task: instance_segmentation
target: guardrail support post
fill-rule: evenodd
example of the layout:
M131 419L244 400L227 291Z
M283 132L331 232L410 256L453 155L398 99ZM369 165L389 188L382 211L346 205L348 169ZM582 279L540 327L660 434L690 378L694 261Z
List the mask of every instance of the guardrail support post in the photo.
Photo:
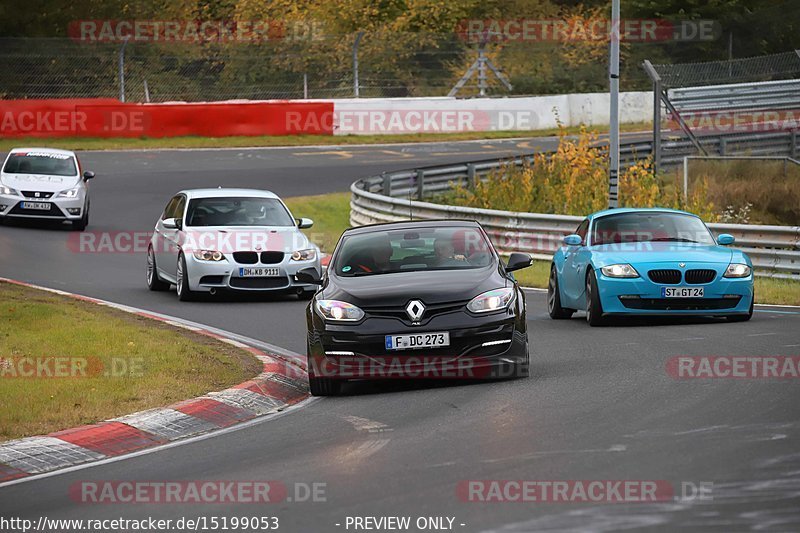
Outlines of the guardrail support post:
M418 200L422 200L424 196L424 170L416 170L417 188L417 196Z
M727 155L727 142L725 138L724 137L720 137L719 142L719 155L723 156Z
M474 164L470 163L471 164L467 164L467 186L469 190L474 190L475 185L476 181L476 169Z
M382 188L382 193L387 196L391 196L391 176L385 172L381 173L383 181Z
M797 156L797 130L792 130L790 133L790 157L796 160Z

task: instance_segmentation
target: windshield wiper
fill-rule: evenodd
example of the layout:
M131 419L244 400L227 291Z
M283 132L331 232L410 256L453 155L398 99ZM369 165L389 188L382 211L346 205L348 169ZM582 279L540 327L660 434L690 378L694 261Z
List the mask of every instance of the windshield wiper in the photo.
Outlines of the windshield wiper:
M694 240L682 238L670 237L664 237L660 238L655 238L650 240L650 242L679 242L700 243Z

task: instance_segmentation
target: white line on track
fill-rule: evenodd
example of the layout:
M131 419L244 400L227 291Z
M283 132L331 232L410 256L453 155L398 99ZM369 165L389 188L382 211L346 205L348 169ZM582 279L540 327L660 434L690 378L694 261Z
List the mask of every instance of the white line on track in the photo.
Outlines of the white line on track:
M771 332L767 332L763 333L756 333L745 335L749 337L768 336L772 336L777 335L777 333Z

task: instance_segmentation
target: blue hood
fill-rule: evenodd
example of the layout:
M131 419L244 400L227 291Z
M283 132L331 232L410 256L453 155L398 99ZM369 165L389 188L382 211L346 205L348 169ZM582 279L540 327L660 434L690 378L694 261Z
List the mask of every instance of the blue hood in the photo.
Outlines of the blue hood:
M688 243L643 242L639 243L608 244L590 247L596 268L612 264L625 263L635 264L652 263L672 263L677 262L694 263L710 263L729 264L733 257L733 251L729 248L716 245L703 245Z

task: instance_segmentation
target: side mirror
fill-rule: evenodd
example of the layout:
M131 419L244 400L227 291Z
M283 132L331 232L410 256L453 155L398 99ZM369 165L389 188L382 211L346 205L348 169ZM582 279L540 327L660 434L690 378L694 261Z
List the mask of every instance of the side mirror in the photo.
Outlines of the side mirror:
M583 240L579 235L575 234L571 234L563 237L563 243L568 246L578 246L582 244Z
M94 178L95 177L95 173L91 171L85 171L83 175L83 180L86 181L87 181Z
M180 223L179 219L175 218L167 218L162 221L162 224L164 228L169 229L179 229Z
M729 245L733 244L735 241L735 237L729 234L721 234L717 236L717 241L719 245Z
M312 219L306 218L299 218L301 219L297 219L297 225L299 229L305 229L310 228L312 227L314 223Z
M532 259L530 255L525 253L512 253L509 258L508 262L505 269L507 272L514 271L529 267L532 263Z
M309 267L298 271L295 276L297 281L310 284L321 285L322 283L321 279L319 274L315 268Z

